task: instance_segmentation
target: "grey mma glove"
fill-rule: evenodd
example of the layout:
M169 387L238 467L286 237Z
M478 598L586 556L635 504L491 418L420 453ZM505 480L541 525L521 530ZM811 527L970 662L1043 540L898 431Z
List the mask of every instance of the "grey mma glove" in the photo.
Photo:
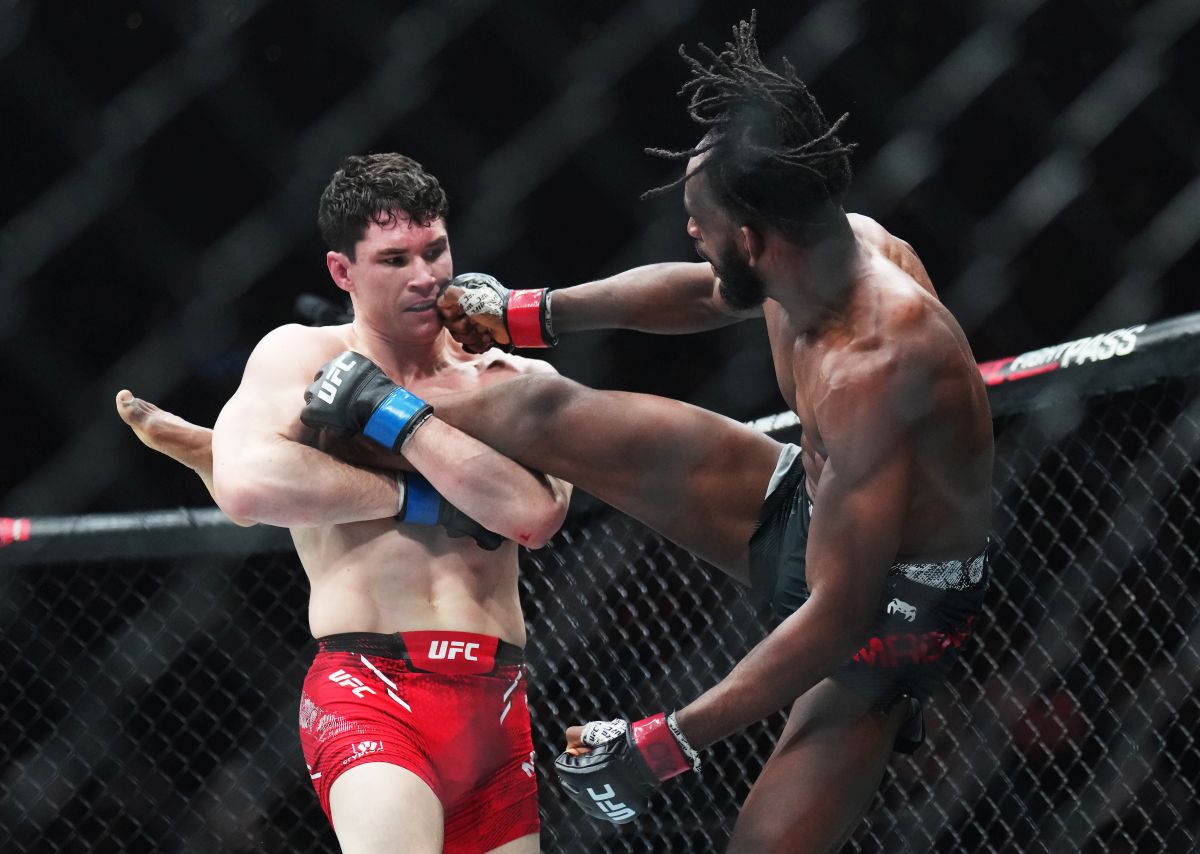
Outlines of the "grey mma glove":
M490 275L479 273L464 273L453 278L439 293L438 309L445 324L453 336L468 352L479 353L494 345L510 351L516 347L551 347L558 343L552 329L550 310L550 291L546 289L510 290Z

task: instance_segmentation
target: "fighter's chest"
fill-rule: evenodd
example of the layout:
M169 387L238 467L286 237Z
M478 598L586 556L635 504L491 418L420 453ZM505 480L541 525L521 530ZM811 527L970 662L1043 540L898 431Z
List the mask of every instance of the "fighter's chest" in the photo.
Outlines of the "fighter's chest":
M428 399L442 395L474 390L518 376L519 372L511 365L505 362L476 360L447 367L432 375L412 381L406 386L413 393Z

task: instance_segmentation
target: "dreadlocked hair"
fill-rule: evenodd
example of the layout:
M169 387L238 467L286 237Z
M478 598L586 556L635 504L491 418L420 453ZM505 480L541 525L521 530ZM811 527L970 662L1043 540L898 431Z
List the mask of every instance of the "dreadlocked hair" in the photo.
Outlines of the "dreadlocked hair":
M677 93L689 97L688 115L706 131L698 146L682 151L647 148L649 154L681 162L706 154L699 167L669 184L647 191L643 199L673 190L704 170L719 205L748 221L772 225L802 243L810 243L846 221L841 206L851 178L849 155L856 145L842 142L836 134L848 118L846 113L830 125L811 93L785 57L782 75L767 68L761 60L755 34L757 15L752 11L749 22L743 20L733 28L733 39L719 55L703 43L698 46L712 64L706 65L680 46L679 53L691 70L691 77Z

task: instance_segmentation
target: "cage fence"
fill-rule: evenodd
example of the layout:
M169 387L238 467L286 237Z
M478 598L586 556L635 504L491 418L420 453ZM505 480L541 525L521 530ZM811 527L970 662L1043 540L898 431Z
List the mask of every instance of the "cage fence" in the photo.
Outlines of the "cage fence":
M992 583L977 639L928 710L929 742L916 756L891 763L867 818L846 848L851 851L1193 851L1200 833L1200 748L1194 735L1200 723L1200 520L1200 376L1196 376L1200 315L1138 329L1128 354L1102 347L1102 336L981 367L990 381L997 443ZM234 528L215 509L165 513L7 520L11 544L0 552L0 655L6 688L0 731L0 848L6 851L335 851L336 843L313 794L295 732L299 690L314 647L306 622L307 581L282 530ZM564 529L542 550L522 554L521 593L528 626L529 695L539 773L543 850L554 852L719 852L784 719L781 713L710 748L702 770L664 787L650 816L619 828L578 815L557 789L550 767L566 725L602 716L677 707L717 680L772 627L769 613L732 582L631 519L581 494ZM773 420L776 436L795 437L785 417Z

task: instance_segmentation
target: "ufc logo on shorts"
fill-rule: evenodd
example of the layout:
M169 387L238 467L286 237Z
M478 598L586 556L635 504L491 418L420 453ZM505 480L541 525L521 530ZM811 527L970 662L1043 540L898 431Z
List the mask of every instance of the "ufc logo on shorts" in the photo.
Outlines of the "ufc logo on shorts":
M897 614L908 621L913 623L917 614L917 609L910 604L896 598L889 602L886 611L890 614Z
M608 818L615 822L619 822L636 816L636 811L622 803L612 801L615 794L611 784L605 786L603 790L598 791L590 787L587 788L587 793Z
M375 690L365 685L362 681L340 669L329 675L329 679L344 687L350 688L356 697L361 698L364 693L377 694Z
M454 660L461 652L461 657L466 660L473 661L480 660L473 652L479 648L480 644L461 641L442 641L432 641L428 655L429 659L446 660Z
M320 399L329 404L333 403L338 388L342 382L341 372L350 370L356 365L356 361L337 361L326 373L318 393Z

